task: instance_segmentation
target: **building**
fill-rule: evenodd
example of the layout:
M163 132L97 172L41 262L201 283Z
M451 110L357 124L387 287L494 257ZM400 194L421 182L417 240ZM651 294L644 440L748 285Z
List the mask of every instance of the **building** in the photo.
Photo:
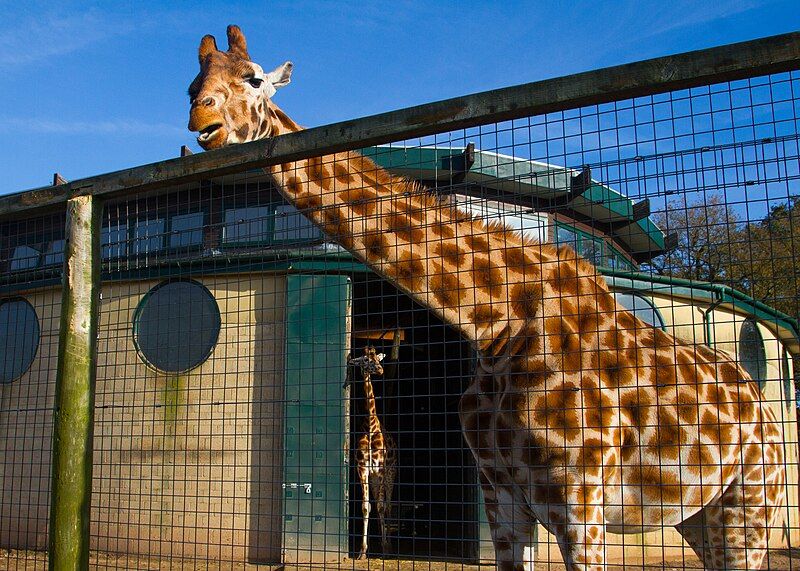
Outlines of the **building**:
M330 242L298 212L282 202L265 174L255 171L126 198L107 205L102 222L103 290L97 369L92 547L98 550L161 556L268 562L340 558L352 553L361 518L350 442L360 423L361 397L347 385L346 355L372 343L388 354L385 380L376 383L383 423L396 436L400 456L393 531L397 555L474 561L492 555L472 459L460 436L457 400L470 375L474 356L458 335ZM525 159L469 148L375 147L363 151L383 167L436 188L460 207L550 241L570 244L604 272L620 303L642 319L680 337L735 353L757 381L784 425L791 519L784 528L798 541L797 434L792 357L800 351L800 331L793 319L724 286L656 277L637 271L638 265L663 252L669 242L649 217L649 209L583 173ZM52 420L64 238L64 211L0 223L0 449L2 453L0 547L45 550L48 519ZM625 539L625 557L663 557L666 550L679 548L681 539L670 530ZM611 536L609 557L621 558L623 548ZM541 545L555 545L543 534Z

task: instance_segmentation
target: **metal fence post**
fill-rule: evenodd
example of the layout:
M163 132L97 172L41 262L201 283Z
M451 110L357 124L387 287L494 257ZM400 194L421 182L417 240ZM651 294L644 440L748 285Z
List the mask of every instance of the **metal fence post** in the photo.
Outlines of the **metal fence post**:
M88 568L89 554L90 505L92 478L92 455L94 392L96 369L96 344L99 304L99 266L100 252L99 223L101 207L92 195L74 197L68 200L66 236L54 418L53 451L49 539L49 570L75 570Z

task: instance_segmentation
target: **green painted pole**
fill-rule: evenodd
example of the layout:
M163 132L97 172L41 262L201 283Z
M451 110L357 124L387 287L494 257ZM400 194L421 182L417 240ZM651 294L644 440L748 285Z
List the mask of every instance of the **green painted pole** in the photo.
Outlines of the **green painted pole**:
M89 569L89 529L92 477L92 453L94 394L96 371L96 344L99 304L100 210L97 199L89 195L70 198L67 203L66 236L54 418L52 477L49 538L49 570L70 571Z

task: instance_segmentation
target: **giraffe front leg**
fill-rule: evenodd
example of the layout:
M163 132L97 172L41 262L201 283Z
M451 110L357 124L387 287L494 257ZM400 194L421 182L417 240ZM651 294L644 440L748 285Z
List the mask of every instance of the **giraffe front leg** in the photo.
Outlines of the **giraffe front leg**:
M535 560L535 549L532 530L536 523L530 514L524 513L519 502L521 498L504 488L498 491L481 470L480 477L484 499L485 511L491 532L495 555L496 564L498 571L533 571Z
M357 558L358 560L365 559L368 547L368 536L369 516L371 508L370 499L369 470L365 467L359 467L358 473L362 488L362 510L363 530L361 548L360 552Z
M599 571L605 569L605 524L603 510L603 496L602 485L581 484L583 485L567 485L565 491L566 503L556 505L549 505L546 526L556 537L563 557L565 566L568 571Z

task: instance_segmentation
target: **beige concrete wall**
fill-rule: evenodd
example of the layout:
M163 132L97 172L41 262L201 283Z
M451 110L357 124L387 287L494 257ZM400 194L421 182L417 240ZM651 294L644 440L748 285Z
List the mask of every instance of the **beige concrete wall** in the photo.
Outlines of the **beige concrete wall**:
M655 296L647 296L657 308L664 319L667 332L676 337L692 343L700 344L705 343L704 322L704 313L700 306L679 301L674 298Z
M92 548L110 551L231 560L280 561L281 544L283 368L285 280L282 276L229 276L197 279L214 295L221 312L221 332L211 356L200 366L181 375L165 375L150 368L137 355L131 334L133 313L142 296L159 281L116 282L104 284L101 308L96 394L92 523ZM42 549L46 547L53 394L56 364L59 291L26 294L40 317L43 339L32 369L12 385L0 387L0 417L2 488L0 542L3 546Z
M92 527L93 548L138 554L197 557L206 559L275 561L280 558L282 457L283 315L285 288L284 277L233 275L198 279L212 292L220 307L222 325L219 340L210 358L196 369L181 375L163 375L143 363L136 353L131 334L132 315L142 296L159 281L115 282L104 285L99 344ZM0 546L45 549L48 513L53 394L56 364L60 293L52 290L24 294L40 318L41 342L31 369L11 385L0 385L0 522ZM786 516L794 545L800 540L800 512L798 508L798 439L795 408L785 403L779 357L783 348L769 329L760 326L766 347L769 379L764 393L783 425L786 445L788 506ZM667 529L641 535L609 536L609 559L619 561L651 561L690 553L675 530ZM695 343L705 340L702 308L671 298L653 297L672 334ZM743 318L720 308L712 312L714 339L718 348L734 352ZM561 560L554 539L540 529L540 557ZM781 545L785 538L772 538Z
M47 546L46 532L48 524L53 410L60 313L60 292L47 291L20 294L35 308L40 328L40 340L38 349L30 368L20 378L9 384L0 384L0 494L0 546L43 549Z

